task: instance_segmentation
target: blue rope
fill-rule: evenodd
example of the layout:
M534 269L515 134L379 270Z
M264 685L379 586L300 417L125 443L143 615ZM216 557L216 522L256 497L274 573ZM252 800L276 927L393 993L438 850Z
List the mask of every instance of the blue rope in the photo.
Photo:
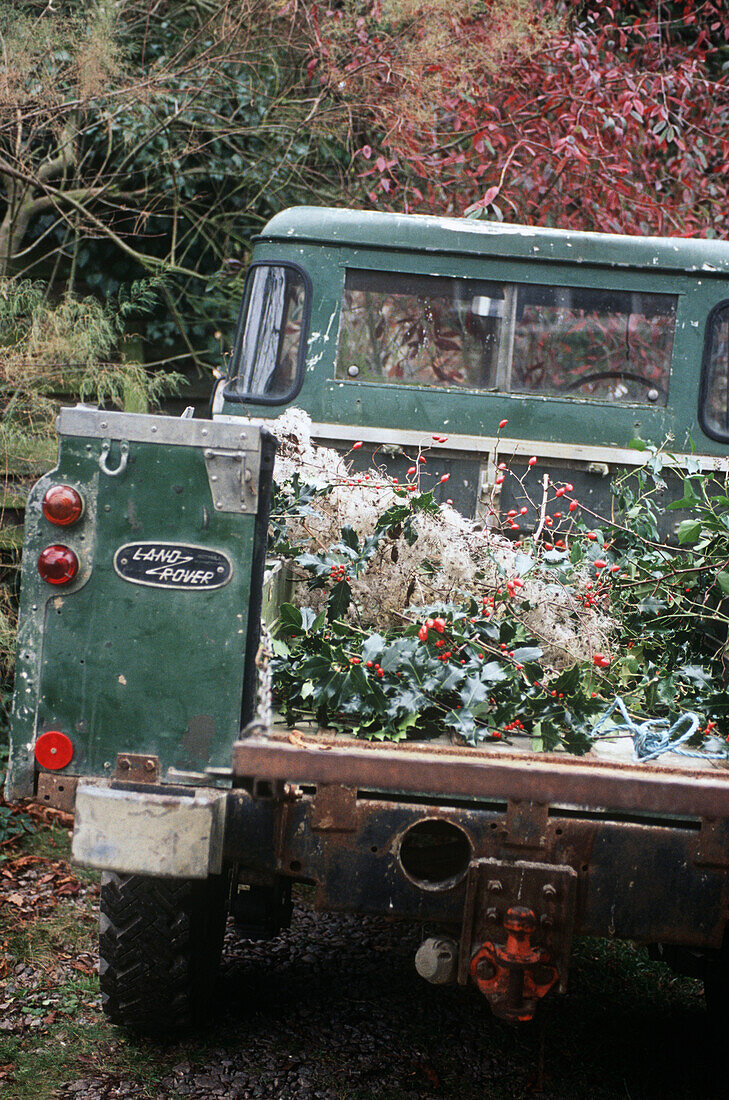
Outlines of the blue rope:
M667 718L649 719L639 722L633 721L621 697L616 697L596 724L592 732L593 737L608 736L620 730L627 730L632 736L636 758L642 761L652 760L668 751L688 757L707 759L726 759L727 754L723 752L710 753L705 751L684 749L678 746L690 739L699 728L700 719L694 712L687 712L679 716L672 725ZM606 730L601 730L601 726L611 717L617 709L620 713L624 721Z

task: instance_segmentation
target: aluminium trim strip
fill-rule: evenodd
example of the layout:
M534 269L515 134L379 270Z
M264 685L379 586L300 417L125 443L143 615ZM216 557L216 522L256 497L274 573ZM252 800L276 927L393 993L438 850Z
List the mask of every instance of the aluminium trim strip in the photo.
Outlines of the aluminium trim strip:
M232 417L222 421L197 420L168 416L104 411L82 405L61 408L57 420L57 428L60 435L104 439L125 440L129 442L154 443L177 446L223 448L236 451L260 452L260 428L241 421L231 423Z
M602 462L620 466L642 466L646 460L646 452L603 445L588 445L497 437L449 434L445 443L433 444L432 434L417 431L317 422L311 424L311 435L317 439L348 442L361 441L368 443L417 447L427 447L437 452L450 450L486 455L498 448L499 458L536 456L547 459ZM727 470L729 456L717 456L678 454L664 456L665 465L683 467L691 460L698 461L702 470Z

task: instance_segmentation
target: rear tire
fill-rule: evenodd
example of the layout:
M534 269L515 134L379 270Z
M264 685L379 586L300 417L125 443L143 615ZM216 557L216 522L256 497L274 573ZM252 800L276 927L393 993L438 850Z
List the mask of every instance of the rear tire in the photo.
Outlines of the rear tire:
M103 1011L112 1022L149 1035L163 1036L205 1023L209 1017L225 927L228 885L227 876L215 876L203 881L157 878L109 873L102 876L100 899L99 944L99 970Z

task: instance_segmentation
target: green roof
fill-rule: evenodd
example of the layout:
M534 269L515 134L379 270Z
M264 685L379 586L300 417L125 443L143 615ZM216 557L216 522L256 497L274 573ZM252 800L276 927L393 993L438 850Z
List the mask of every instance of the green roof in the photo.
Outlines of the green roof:
M678 238L629 236L525 226L471 219L400 214L333 208L301 206L288 209L274 216L256 239L262 241L285 240L402 251L466 254L488 257L501 256L614 267L677 271L729 275L729 241Z

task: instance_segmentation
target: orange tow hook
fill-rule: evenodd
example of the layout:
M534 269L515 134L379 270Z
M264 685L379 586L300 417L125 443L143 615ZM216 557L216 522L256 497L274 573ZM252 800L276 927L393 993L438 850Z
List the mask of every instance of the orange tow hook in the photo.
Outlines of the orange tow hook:
M558 972L546 950L531 945L531 938L537 924L534 912L527 907L515 906L507 910L503 924L507 934L506 945L498 945L486 940L471 959L470 973L481 992L486 996L495 1015L512 1023L530 1021L534 1016L538 1003L558 980Z

